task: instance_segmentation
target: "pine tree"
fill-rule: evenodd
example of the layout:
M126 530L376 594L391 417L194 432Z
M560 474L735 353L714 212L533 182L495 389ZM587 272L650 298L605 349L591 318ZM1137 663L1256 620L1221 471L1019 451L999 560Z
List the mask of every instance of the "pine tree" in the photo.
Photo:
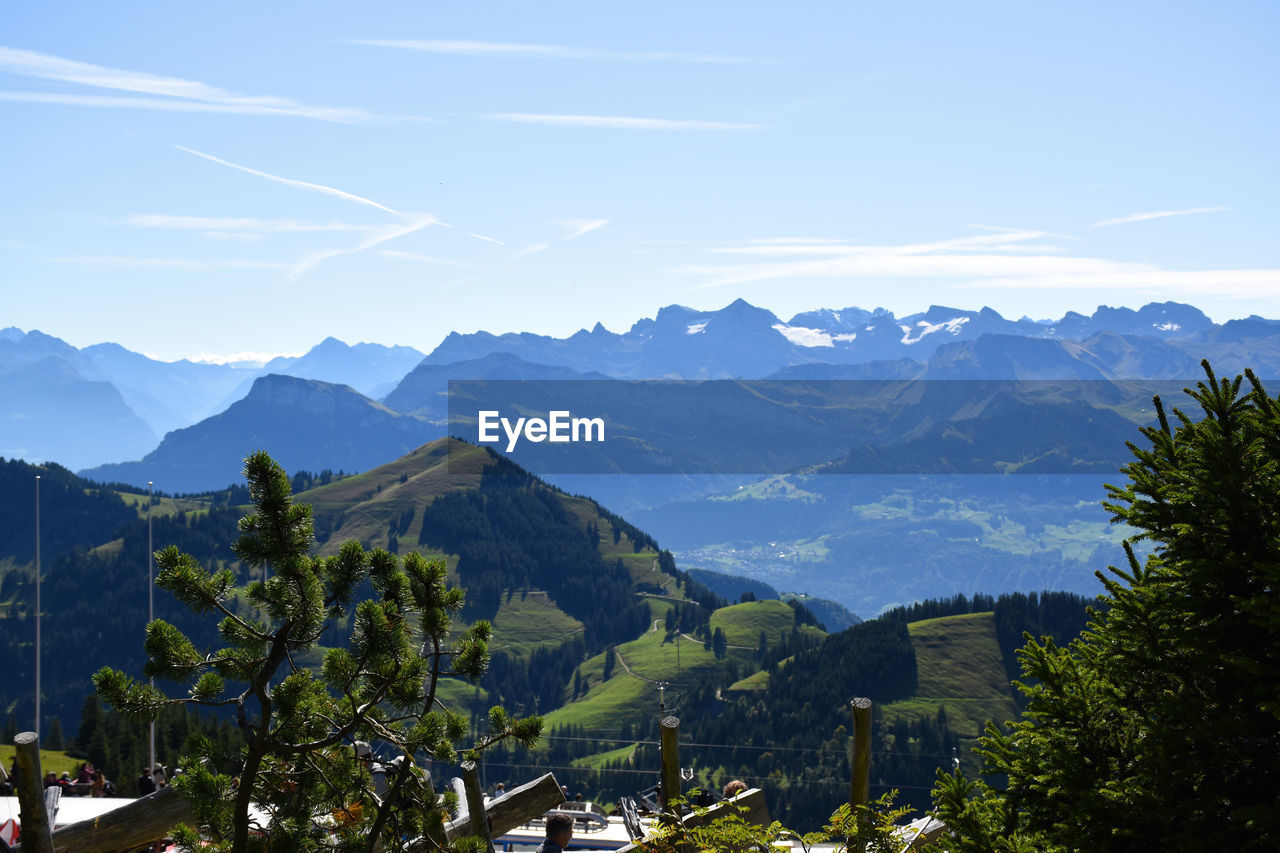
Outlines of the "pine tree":
M59 717L55 716L50 721L48 733L45 737L42 746L47 749L60 751L64 749L64 735L61 723Z
M1205 362L1207 379L1188 392L1201 411L1197 420L1175 408L1172 419L1157 397L1158 426L1141 430L1148 446L1130 445L1136 459L1123 469L1130 482L1109 488L1108 510L1154 547L1143 561L1126 542L1127 568L1101 577L1107 593L1081 638L1062 648L1049 639L1031 640L1019 653L1028 703L1021 719L1005 734L990 725L979 752L989 773L1008 774L1008 788L1001 792L958 775L942 775L935 790L939 813L953 830L952 850L990 851L1029 846L1044 850L1244 849L1272 844L1280 832L1276 793L1280 785L1280 605L1280 408L1250 372L1251 392L1241 395L1242 379L1218 380Z
M717 627L714 631L712 635L711 643L713 654L716 660L724 660L727 654L727 638L722 628Z
M93 678L100 695L112 706L152 720L168 705L233 706L246 744L230 765L211 737L198 737L194 753L184 756L176 787L192 802L200 831L179 830L175 837L192 850L206 840L214 850L250 850L250 805L272 815L264 838L251 840L254 848L312 850L331 847L368 850L420 834L441 842L445 803L416 764L420 756L452 763L468 730L465 717L435 708L438 679L456 675L477 679L487 666L490 626L476 622L451 649L446 647L452 617L463 607L462 590L447 588L444 561L429 562L414 552L400 559L380 550L368 553L356 542L345 543L336 557L310 557L313 535L310 506L293 504L289 477L264 451L247 457L245 471L254 512L241 520L234 551L253 580L238 597L230 569L210 573L174 546L157 553L157 584L197 612L217 614L225 647L205 654L172 625L158 619L146 627L147 675L187 685L186 697L169 699L160 690L104 667ZM380 798L373 793L350 744L358 739L391 744L404 758L388 776L389 790ZM517 721L497 707L489 713L490 733L470 748L468 755L510 736L529 746L540 734L540 719ZM298 665L299 658L349 613L353 627L349 648L330 648L318 673ZM355 603L356 589L367 580L378 597ZM233 791L231 773L240 781Z

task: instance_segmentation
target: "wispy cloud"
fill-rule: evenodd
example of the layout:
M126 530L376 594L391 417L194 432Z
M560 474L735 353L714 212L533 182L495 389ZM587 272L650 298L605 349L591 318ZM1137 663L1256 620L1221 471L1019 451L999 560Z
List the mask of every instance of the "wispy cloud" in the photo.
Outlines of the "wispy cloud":
M124 220L129 225L151 228L233 232L254 232L259 233L282 232L365 232L377 230L379 226L338 222L321 223L289 219L263 219L247 217L208 217L160 214L132 214Z
M464 266L461 262L445 259L405 250L381 250L376 254L389 258L433 265Z
M491 42L467 40L360 39L355 39L352 43L370 46L395 48L440 54L472 56L547 59L566 59L740 64L751 61L743 58L722 55L663 51L624 51L557 45Z
M203 271L256 269L269 270L290 270L293 265L284 262L229 258L181 258L177 257L153 258L118 256L103 256L76 255L56 257L52 259L59 262L89 266L140 269L161 269Z
M372 200L328 186L279 176L228 161L221 158L176 144L177 149L193 155L252 175L283 184L330 195L376 208L392 214L400 215L395 210Z
M402 213L372 200L333 187L276 175L239 164L183 146L173 146L184 152L264 179L305 190L322 193L375 208L395 216L402 221L396 224L370 227L348 227L344 224L331 226L302 223L291 220L226 219L195 217L174 217L156 216L152 220L144 217L142 221L157 227L202 227L207 223L237 223L247 228L259 227L265 230L347 230L368 232L368 236L355 246L322 249L308 254L293 264L284 265L290 279L300 276L327 260L345 255L359 253L434 225L450 228L454 227L428 214Z
M520 113L501 113L484 116L490 120L532 124L638 130L681 131L740 131L765 129L767 125L751 123L734 123L713 121L613 116Z
M1280 269L1244 269L1170 270L1151 265L1130 265L1131 268L1101 271L1090 274L1073 273L1070 269L1027 276L980 278L962 285L971 288L1034 289L1052 289L1075 290L1085 289L1134 290L1152 293L1182 293L1199 297L1270 298L1280 291Z
M328 249L313 253L305 257L290 270L289 278L295 278L305 273L320 263L335 257L362 252L391 241L419 231L431 225L442 224L432 216L423 215L411 220L408 224L390 226L380 229L357 245L349 248Z
M467 236L501 246L506 246L504 242L488 236L472 232L465 232Z
M289 116L344 123L362 122L380 118L359 109L310 106L285 97L243 95L200 82L137 71L111 68L22 49L0 47L0 71L41 79L160 97L156 98L113 97L43 92L0 92L0 100L91 106L138 108L145 109Z
M1026 250L1025 241L1048 237L1047 232L1027 230L1018 231L1000 230L995 232L942 241L891 246L870 246L831 239L810 241L794 238L776 238L750 241L747 245L717 248L710 250L716 253L767 256L782 256L827 255L869 258L879 256L926 256L949 252L962 253L997 250L1010 252ZM1057 246L1036 246L1040 250L1061 251Z
M549 248L550 244L545 242L541 243L535 243L515 253L512 257L517 258L537 253Z
M1230 208L1220 206L1189 209L1140 213L1093 223L1090 227L1096 228L1169 217L1225 211Z
M264 237L261 233L242 231L203 231L203 236L207 238L221 240L231 240L249 242L261 241Z
M846 244L854 242L843 238L819 238L797 237L775 237L773 238L757 238L749 240L748 243L764 245L783 244L817 245L822 244Z
M569 235L563 238L565 241L575 239L609 224L610 220L606 219L564 219L556 221L561 225L573 229Z
M736 264L688 266L676 271L707 278L693 290L764 281L834 278L864 279L929 278L957 279L959 286L968 288L1039 289L1114 289L1148 293L1173 292L1196 296L1232 297L1273 296L1280 288L1280 269L1169 270L1156 265L1071 255L1059 246L1044 242L1056 236L1041 231L998 229L988 233L932 242L895 245L858 245L821 240L807 241L785 238L752 241L742 245L712 249L715 254L741 255L755 260Z

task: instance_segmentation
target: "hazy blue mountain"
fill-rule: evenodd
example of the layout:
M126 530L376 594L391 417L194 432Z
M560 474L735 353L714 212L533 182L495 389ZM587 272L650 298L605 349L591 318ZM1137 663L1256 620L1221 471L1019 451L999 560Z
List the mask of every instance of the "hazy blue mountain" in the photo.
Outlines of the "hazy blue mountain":
M1043 339L1003 334L988 334L972 340L944 343L928 359L923 378L940 380L1041 379L1101 380L1107 378L1104 372L1080 359L1081 348L1078 341Z
M96 466L78 473L91 479L144 485L149 480L167 492L191 492L220 488L240 480L244 455L256 449L265 449L288 470L331 470L363 471L397 458L441 433L420 419L399 414L346 386L273 374L256 379L248 395L225 411L192 426L169 433L157 448L137 462Z
M660 309L655 317L638 320L626 334L614 334L598 324L592 331L582 330L563 340L529 333L494 335L484 332L469 335L451 334L425 359L427 364L439 365L479 359L494 352L506 352L535 364L567 366L582 372L597 371L616 378L723 378L767 375L799 358L807 360L775 326L782 325L773 313L738 300L718 311L704 312L673 305Z
M257 377L275 373L346 384L373 398L391 391L422 358L422 353L410 347L363 343L352 346L330 337L299 358L277 358L264 367L156 360L109 341L79 349L59 339L35 330L27 332L12 327L0 331L0 389L6 395L2 407L7 426L0 438L0 453L34 459L53 459L76 468L138 458L155 448L161 436L215 415L246 395Z
M368 397L377 399L387 394L425 357L419 350L406 346L390 346L365 342L349 345L334 337L329 337L300 357L279 357L267 363L262 370L263 374L273 373L348 385Z
M186 360L171 362L159 361L129 350L115 343L100 343L81 350L119 390L128 405L161 436L172 430L188 426L226 407L222 404L227 395L254 372L250 369L219 364L197 363Z
M423 353L411 347L364 343L352 345L330 336L301 356L279 356L252 371L224 396L215 410L220 411L246 395L257 377L270 374L285 375L347 385L371 399L379 399L394 389L401 379L423 359Z
M69 467L98 463L105 459L134 459L154 446L158 438L152 429L132 411L116 388L105 380L84 376L78 357L70 361L58 356L48 356L15 364L7 359L0 360L0 456L26 459L30 461L55 461Z
M442 425L448 416L448 382L459 380L598 380L610 378L600 373L582 373L567 367L529 363L510 353L494 353L481 358L448 364L420 363L401 380L382 402L392 409L407 414L412 414Z
M1212 330L1215 324L1196 307L1170 301L1163 303L1150 303L1137 310L1100 306L1090 318L1074 312L1069 312L1051 327L1056 336L1078 339L1084 339L1100 332L1111 332L1124 335L1136 335L1167 340L1196 338Z
M1201 375L1200 359L1205 355L1197 354L1205 344L1196 346L1155 338L1105 331L1099 332L1080 342L1072 352L1076 359L1097 369L1099 373L1119 379L1187 379Z
M52 358L58 359L66 363L85 379L94 380L103 380L109 377L99 370L92 359L82 354L80 350L60 339L35 330L26 333L14 326L0 330L0 366L12 370L20 366Z

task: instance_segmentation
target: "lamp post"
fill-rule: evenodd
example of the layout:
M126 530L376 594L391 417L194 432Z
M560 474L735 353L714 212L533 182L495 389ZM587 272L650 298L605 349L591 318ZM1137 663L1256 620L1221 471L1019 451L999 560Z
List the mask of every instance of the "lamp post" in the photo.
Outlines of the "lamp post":
M153 482L148 480L148 505L147 509L148 539L148 624L154 620L153 546L152 531L152 504ZM149 727L149 756L148 773L154 773L155 765L155 722L153 718ZM150 685L154 688L154 676L150 680Z
M41 708L41 585L40 580L41 570L40 501L39 496L41 475L35 475L35 559L36 563L35 596L35 724L34 731L38 734L40 730Z

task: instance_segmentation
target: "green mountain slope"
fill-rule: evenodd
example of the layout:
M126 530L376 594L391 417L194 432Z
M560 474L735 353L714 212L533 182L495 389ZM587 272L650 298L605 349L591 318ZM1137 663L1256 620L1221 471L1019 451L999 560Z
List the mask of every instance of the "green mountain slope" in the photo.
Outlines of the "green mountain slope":
M944 707L954 729L962 737L973 737L980 733L987 719L1001 722L1016 718L1017 707L997 639L994 613L985 612L936 618L910 623L908 629L916 656L917 688L912 698L891 703L884 708L884 717L891 720L901 716L935 716Z
M710 624L713 631L719 629L723 631L728 645L737 648L758 649L762 633L770 644L781 642L797 627L794 608L782 600L762 600L753 602L746 602L718 609L711 617ZM824 637L826 633L812 626L801 626L800 630L806 635L816 638Z

